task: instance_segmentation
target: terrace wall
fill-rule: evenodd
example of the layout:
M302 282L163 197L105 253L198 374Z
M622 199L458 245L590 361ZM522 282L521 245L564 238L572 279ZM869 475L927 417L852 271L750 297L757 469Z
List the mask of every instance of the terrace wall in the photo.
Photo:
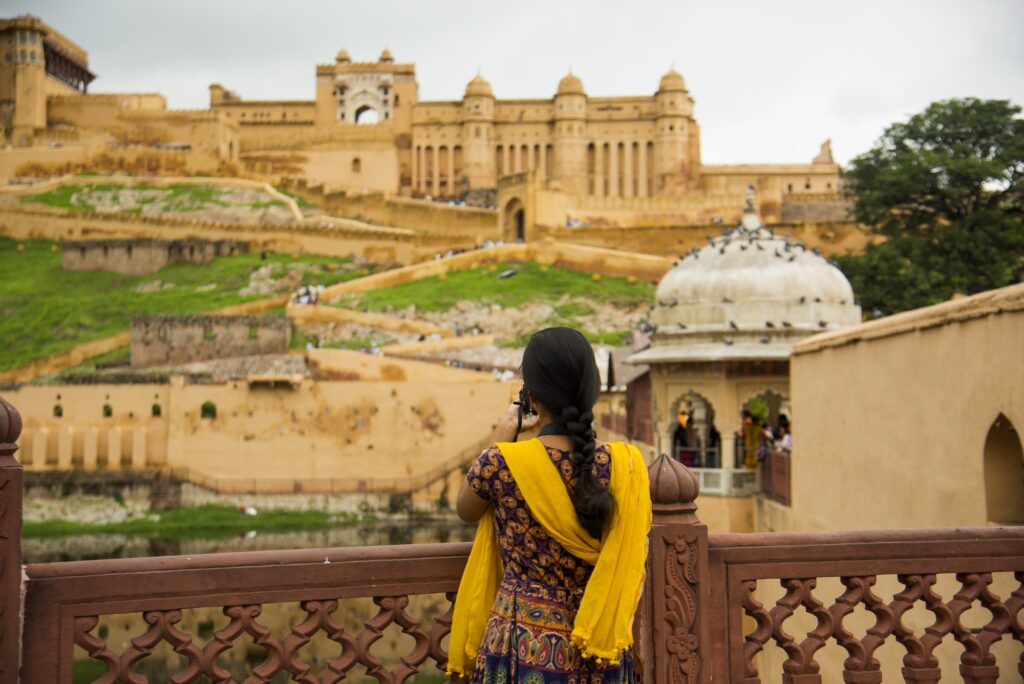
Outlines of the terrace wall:
M231 255L248 251L248 243L232 241L187 240L161 241L146 239L133 240L93 240L62 244L62 269L74 271L107 271L128 275L148 275L156 272L168 264L177 263L207 264L215 257Z
M264 354L282 354L288 351L291 334L291 324L286 316L187 316L143 315L133 317L131 333L131 358L133 367L166 366L216 359Z

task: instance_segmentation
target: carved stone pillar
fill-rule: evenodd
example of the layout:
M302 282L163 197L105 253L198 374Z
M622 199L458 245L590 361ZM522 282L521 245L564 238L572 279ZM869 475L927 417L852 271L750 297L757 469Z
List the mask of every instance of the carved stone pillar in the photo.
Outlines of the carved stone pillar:
M638 185L638 197L648 197L647 154L646 142L641 141L638 151L638 176L639 180Z
M440 192L440 148L437 146L432 147L432 195L435 199L439 196Z
M619 174L620 174L618 149L620 143L614 142L609 145L609 150L608 171L609 169L608 181L607 196L612 197L619 197L620 193Z
M454 145L449 145L447 150L448 154L447 163L447 196L453 196L457 193L456 186Z
M649 539L647 577L638 615L638 654L642 662L644 681L668 684L710 681L710 617L701 613L702 607L710 605L707 530L697 517L695 500L699 492L699 479L684 465L662 453L648 469L653 509L653 524Z
M22 465L13 457L18 448L15 443L21 434L22 424L20 413L11 405L0 397L0 682L17 682L20 661L22 553L21 555L23 475Z
M626 141L623 150L623 188L622 197L634 197L634 169L635 161L633 153L633 143L630 141Z
M412 187L414 192L419 192L420 188L419 184L420 176L419 167L421 155L420 146L414 146L412 152L413 156L412 171Z

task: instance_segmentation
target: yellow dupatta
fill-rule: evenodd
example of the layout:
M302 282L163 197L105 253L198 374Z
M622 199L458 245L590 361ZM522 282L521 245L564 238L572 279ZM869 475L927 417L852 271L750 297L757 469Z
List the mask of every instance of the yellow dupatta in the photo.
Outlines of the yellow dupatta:
M642 457L634 446L621 443L609 443L611 458L611 478L609 487L616 502L615 518L600 542L589 535L580 524L563 480L539 439L497 444L532 515L550 536L574 556L594 565L575 618L571 641L585 656L617 664L621 652L633 644L632 623L644 584L648 534L651 527L651 505L648 476ZM448 674L466 675L472 672L490 613L501 582L502 570L492 512L490 507L479 523L471 552L460 583L453 614L449 646Z

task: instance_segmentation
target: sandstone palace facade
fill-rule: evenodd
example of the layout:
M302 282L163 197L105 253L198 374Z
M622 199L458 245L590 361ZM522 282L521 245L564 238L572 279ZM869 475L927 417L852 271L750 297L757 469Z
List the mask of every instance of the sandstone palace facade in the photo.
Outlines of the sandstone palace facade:
M164 96L155 93L93 94L86 91L92 79L87 52L35 17L25 16L0 22L0 50L4 53L0 78L0 122L7 161L0 160L0 179L12 176L18 163L76 159L98 154L140 154L147 149L169 157L177 154L198 170L231 163L248 175L297 177L336 189L434 199L461 199L484 206L496 204L499 179L516 179L556 198L548 202L567 215L592 222L624 225L733 219L748 184L757 186L763 216L777 220L788 211L796 219L840 218L839 173L827 141L811 163L776 165L706 165L701 160L700 127L694 114L694 101L682 76L673 70L662 76L653 95L590 98L577 75L565 75L550 98L506 100L496 98L490 84L479 75L470 80L460 101L419 101L415 64L397 62L386 48L375 62L356 62L342 49L332 63L315 66L315 91L311 100L246 100L219 83L211 85L208 110L168 110Z

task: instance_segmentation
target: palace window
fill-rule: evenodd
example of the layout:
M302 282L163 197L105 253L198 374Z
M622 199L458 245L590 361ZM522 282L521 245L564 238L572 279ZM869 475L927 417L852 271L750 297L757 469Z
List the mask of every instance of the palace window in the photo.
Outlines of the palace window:
M157 417L155 418L161 417L162 413L161 405L158 403L154 403L151 408L151 413L152 417Z
M201 418L211 420L216 418L217 414L217 409L215 403L211 401L205 401L201 407Z
M396 108L399 104L399 95L396 93L394 96L394 106L396 106Z
M361 173L361 162L360 158L356 157L351 161L351 167L352 173Z
M103 417L107 418L112 417L112 407L109 403L103 405L102 413Z
M63 418L63 409L62 405L58 403L54 406L53 411L53 416L56 418Z

